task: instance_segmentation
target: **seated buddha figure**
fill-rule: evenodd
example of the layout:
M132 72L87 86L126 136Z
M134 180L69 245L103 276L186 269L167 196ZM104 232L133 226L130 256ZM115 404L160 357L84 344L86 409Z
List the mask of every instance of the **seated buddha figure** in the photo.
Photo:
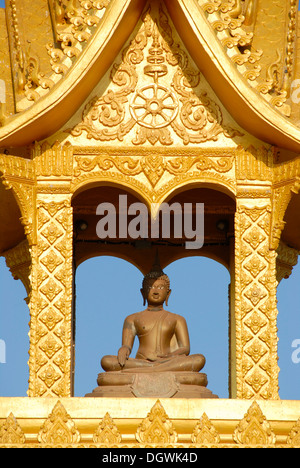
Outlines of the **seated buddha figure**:
M124 322L122 336L122 345L118 352L117 356L104 356L101 361L102 368L107 372L118 371L134 373L173 372L199 372L205 364L205 357L200 354L190 355L190 343L186 320L181 316L165 310L164 305L168 306L168 300L171 292L169 278L161 269L159 265L154 265L151 271L144 278L141 292L143 296L146 309L128 316ZM139 347L135 358L129 357L136 337L139 341Z
M99 373L97 379L98 387L85 396L100 397L161 397L196 398L217 398L207 387L207 375L199 372L205 364L205 357L201 354L190 355L190 343L186 320L181 316L168 311L163 307L168 305L168 300L171 292L169 278L161 269L157 260L151 270L144 278L141 291L146 308L142 311L129 315L124 322L122 336L122 345L117 354L104 356L101 361L101 366L105 372ZM130 357L136 336L139 341L139 346L135 357Z

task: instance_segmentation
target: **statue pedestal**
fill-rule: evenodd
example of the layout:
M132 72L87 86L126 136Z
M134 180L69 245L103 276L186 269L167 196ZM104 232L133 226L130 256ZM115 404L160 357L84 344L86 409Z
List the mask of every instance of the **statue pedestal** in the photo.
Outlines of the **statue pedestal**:
M205 373L182 372L171 372L133 373L120 371L118 372L112 372L100 373L97 380L98 386L93 392L85 395L87 397L107 397L166 398L219 398L206 388L207 382L207 377Z

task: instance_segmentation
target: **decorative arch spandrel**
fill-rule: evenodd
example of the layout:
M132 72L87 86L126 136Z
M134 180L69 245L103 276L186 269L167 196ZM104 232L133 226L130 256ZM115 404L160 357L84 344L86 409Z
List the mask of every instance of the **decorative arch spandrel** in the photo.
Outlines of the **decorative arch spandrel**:
M140 194L147 203L160 203L177 191L196 184L205 184L212 187L217 186L234 198L236 187L234 176L235 161L240 151L234 148L204 149L174 148L170 149L158 148L154 150L144 147L138 150L131 147L109 147L104 150L94 147L80 148L74 146L74 176L71 187L72 193L83 190L86 185L103 183L120 184L134 192Z

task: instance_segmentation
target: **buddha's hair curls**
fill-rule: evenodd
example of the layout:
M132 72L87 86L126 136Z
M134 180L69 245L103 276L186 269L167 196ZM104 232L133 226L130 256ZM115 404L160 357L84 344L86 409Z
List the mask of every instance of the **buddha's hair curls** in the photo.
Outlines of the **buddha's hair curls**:
M159 279L165 281L169 291L170 287L170 280L168 276L163 272L157 272L153 273L153 271L150 275L150 273L146 274L143 280L142 286L144 290L147 290L150 286L152 281L155 280Z
M169 291L170 287L170 281L169 276L165 274L161 268L159 261L156 259L150 271L150 272L145 275L143 280L142 287L144 290L148 289L150 284L155 280L160 279L166 282Z

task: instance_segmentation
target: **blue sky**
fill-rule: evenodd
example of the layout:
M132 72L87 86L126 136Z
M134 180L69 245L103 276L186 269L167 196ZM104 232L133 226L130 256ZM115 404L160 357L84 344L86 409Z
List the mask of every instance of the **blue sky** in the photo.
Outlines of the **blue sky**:
M116 354L121 342L121 333L124 318L129 314L141 310L143 306L140 291L142 275L135 267L122 260L111 257L98 257L85 262L78 268L76 276L76 343L75 396L81 396L95 388L97 375L101 371L100 362L101 357L106 354ZM228 295L229 273L223 266L212 260L200 257L176 261L165 270L170 276L172 292L168 309L185 316L189 327L191 343L191 353L203 353L207 360L204 370L208 376L208 387L222 398L228 398ZM4 258L0 258L0 345L5 344L5 355L0 351L0 396L26 396L28 385L29 311L24 299L26 295L25 289L21 282L14 280L5 264ZM300 338L300 265L296 265L290 279L281 282L278 288L278 333L279 337L280 395L282 399L300 399L300 364L292 362L292 343ZM0 0L0 7L4 6L4 1Z
M76 293L77 297L76 318L76 343L75 396L82 396L95 388L97 375L101 372L100 359L104 354L116 354L121 342L121 335L124 318L131 313L142 310L143 306L140 291L142 275L136 268L123 260L111 257L98 257L87 261L78 267L76 278ZM209 382L208 387L222 398L228 398L228 293L229 273L223 266L212 260L201 257L194 257L174 262L164 270L170 275L172 292L170 297L168 309L185 317L189 328L191 343L191 353L203 353L207 361L203 371L207 373ZM24 299L26 295L25 289L20 281L14 281L2 257L0 260L0 339L4 340L6 345L5 363L0 363L0 396L26 396L28 385L28 351L29 345L28 334L29 311ZM297 265L289 279L282 281L278 288L278 333L279 337L280 395L281 399L299 399L300 390L300 363L296 364L292 362L293 341L300 338L300 265Z

